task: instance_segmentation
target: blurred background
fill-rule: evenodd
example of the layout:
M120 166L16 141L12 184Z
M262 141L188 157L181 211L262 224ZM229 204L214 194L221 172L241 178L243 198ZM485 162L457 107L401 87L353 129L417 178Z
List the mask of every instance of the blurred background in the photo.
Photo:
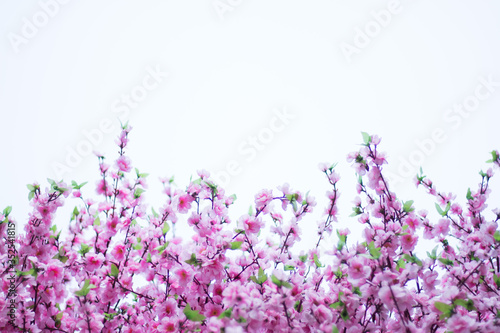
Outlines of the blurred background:
M316 222L322 218L328 184L318 167L319 162L335 163L341 176L338 227L358 230L356 219L349 217L355 195L356 173L345 160L348 153L360 149L361 130L382 137L380 150L386 151L389 164L384 167L400 200L414 199L416 208L435 212L433 200L415 188L412 178L421 166L440 191L456 193L459 202L464 203L468 187L475 190L480 179L478 172L487 169L491 150L500 148L498 133L500 98L500 3L493 1L384 1L282 0L126 1L1 1L0 7L0 107L2 126L0 133L0 208L11 205L20 232L30 210L26 184L36 182L46 187L48 178L90 182L82 189L85 196L95 196L95 182L99 175L95 150L112 159L118 155L115 142L121 123L128 121L133 128L127 153L139 171L150 173L146 200L157 209L164 202L159 177L175 177L175 183L183 189L200 168L208 170L238 200L230 213L234 221L250 207L257 192L264 188L274 189L287 181L293 189L309 192L319 201L314 214L302 223L305 246L315 243ZM57 214L57 224L64 228L77 201L73 201ZM492 203L500 203L500 174L492 180ZM336 236L322 244L329 249Z

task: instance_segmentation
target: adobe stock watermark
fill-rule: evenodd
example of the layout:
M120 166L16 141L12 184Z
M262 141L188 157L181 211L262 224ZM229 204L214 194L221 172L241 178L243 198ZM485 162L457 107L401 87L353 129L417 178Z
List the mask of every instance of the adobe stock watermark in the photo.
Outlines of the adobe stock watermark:
M397 170L397 174L387 173L389 179L392 185L400 183L404 180L415 176L427 157L433 153L438 145L444 142L448 139L447 131L441 127L437 127L432 132L430 137L414 141L418 148L411 151L406 158L399 156L399 165ZM497 90L500 86L500 81L494 81L493 74L491 74L486 77L479 77L479 82L472 93L466 96L461 102L455 103L444 111L442 118L445 123L451 124L451 129L456 130L460 127L464 119L467 119L474 112L478 110L480 103L490 98Z
M63 175L69 172L74 168L78 167L84 158L92 153L103 141L106 134L113 133L117 130L116 124L116 120L108 118L102 118L98 127L89 130L83 129L81 132L85 139L80 140L75 147L66 146L66 156L64 162L53 162L52 167L53 171L57 179L62 179ZM128 93L124 93L111 104L111 111L118 117L128 117L131 111L139 106L147 97L149 93L158 88L168 75L168 73L161 70L158 64L154 68L151 66L146 67L146 73L143 78L141 83L134 86L130 89Z
M266 146L270 144L274 139L276 134L282 132L296 116L288 111L286 107L281 108L283 109L273 109L274 114L269 121L268 126L261 129L256 135L248 137L238 145L237 150L238 154L243 158L246 163L252 162L257 156L259 152L265 150ZM243 165L236 159L232 159L227 162L224 169L214 173L213 178L219 186L225 187L230 183L231 177L235 177L243 172Z
M215 11L221 20L225 20L226 13L234 11L235 9L241 5L244 1L242 0L215 0L211 3Z
M7 36L13 49L17 55L20 51L20 46L28 44L30 40L34 38L38 35L39 31L48 25L51 19L58 15L62 6L67 4L72 0L40 0L38 3L40 9L33 14L31 18L23 17L22 20L22 24L20 29L20 33L9 32Z
M354 31L355 33L351 44L344 41L339 44L341 50L348 63L351 63L353 55L361 53L361 51L370 45L371 43L381 32L385 28L392 22L393 17L402 12L402 5L400 0L390 0L388 3L386 8L378 11L371 11L370 15L372 19L365 23L364 27L355 26Z

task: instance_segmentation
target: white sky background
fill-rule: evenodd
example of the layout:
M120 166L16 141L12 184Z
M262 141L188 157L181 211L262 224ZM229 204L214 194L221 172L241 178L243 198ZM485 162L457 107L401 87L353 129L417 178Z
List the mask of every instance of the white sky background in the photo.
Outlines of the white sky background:
M226 192L238 194L238 201L231 214L234 221L253 201L253 197L261 188L273 188L287 181L294 190L310 191L317 199L316 214L302 223L306 245L315 243L316 222L326 203L324 196L328 184L316 166L321 162L339 162L337 169L341 173L340 226L355 229L356 221L350 217L356 177L345 159L348 152L358 150L362 131L383 137L380 149L388 153L389 164L385 169L402 178L392 188L403 200L416 199L416 206L435 212L434 206L403 172L405 161L422 151L417 142L429 140L435 130L441 130L443 140L421 154L421 162L410 164L412 177L421 165L440 190L455 192L463 204L468 186L475 190L479 181L478 170L492 166L485 163L492 149L500 149L498 134L500 98L500 84L493 85L491 93L482 86L480 77L500 83L500 4L495 1L273 1L72 1L47 8L51 16L44 14L43 4L60 2L42 1L1 1L0 7L0 108L2 123L0 134L0 209L12 204L13 215L20 224L26 223L29 207L26 184L37 181L45 186L47 177L58 178L53 168L54 163L66 164L69 149L75 150L87 140L83 132L98 129L102 121L110 120L116 129L111 133L103 133L102 142L92 145L92 149L105 153L109 160L116 156L115 140L119 125L116 104L124 95L138 90L149 70L157 68L169 75L124 117L133 127L127 154L140 171L150 173L147 200L158 208L162 201L158 177L174 175L178 186L184 188L196 170L205 168L213 174L226 169L229 162L236 161L240 171L230 179ZM97 159L93 154L84 157L64 174L64 180L91 181L84 189L84 196L94 195L94 183L98 176ZM248 138L266 134L277 109L286 108L294 117L252 156L240 153L238 146L251 147ZM474 100L477 89L482 93L480 102L465 116L447 112L453 105ZM387 18L384 28L377 24L374 13L386 12L392 2L397 10ZM500 180L493 178L490 208L499 206ZM58 226L66 226L74 200L57 217ZM342 52L342 43L360 46L350 58ZM372 29L365 45L359 45L359 30ZM26 26L33 23L40 27L30 31Z

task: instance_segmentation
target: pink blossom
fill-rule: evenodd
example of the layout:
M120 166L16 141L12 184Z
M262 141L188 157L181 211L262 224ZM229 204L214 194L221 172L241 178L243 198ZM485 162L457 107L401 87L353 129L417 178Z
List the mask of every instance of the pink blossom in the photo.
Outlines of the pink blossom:
M475 331L476 324L475 320L468 316L469 315L456 314L447 320L446 325L448 329L454 333L470 333Z
M121 244L117 244L113 249L111 253L113 257L113 259L115 259L119 261L123 260L125 256L125 245Z
M244 215L239 221L242 225L243 230L250 234L255 234L259 232L263 225L259 218L255 218L248 215Z
M125 172L129 172L132 168L130 159L124 155L121 155L116 161L117 166L120 171Z
M86 256L86 269L91 272L95 271L95 270L101 266L104 261L104 257L102 253L96 254L92 254L88 253Z
M349 277L356 280L359 279L364 279L370 274L371 270L370 266L366 264L366 261L358 257L354 257L349 263L349 267L348 272Z
M187 194L183 194L178 197L178 203L177 208L180 213L186 213L191 208L191 204L194 200L194 199L191 195Z
M190 269L180 267L182 268L178 268L175 272L176 277L177 276L178 285L183 287L188 286L186 285L192 281L192 279L193 275Z
M401 247L402 247L404 251L413 251L418 240L418 236L410 234L407 234L400 237L401 243Z

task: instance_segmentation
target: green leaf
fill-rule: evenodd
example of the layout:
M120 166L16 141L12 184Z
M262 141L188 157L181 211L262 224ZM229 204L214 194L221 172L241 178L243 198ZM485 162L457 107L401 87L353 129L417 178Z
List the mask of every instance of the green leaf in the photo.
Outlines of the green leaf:
M453 303L453 304L457 306L461 306L470 311L476 310L474 303L471 299L466 300L462 299L455 299Z
M362 295L361 291L359 287L353 287L353 293L356 294L361 297Z
M322 265L318 258L317 254L314 254L313 259L315 264L317 268L322 267Z
M118 267L114 264L112 263L111 265L110 276L114 277L118 277L119 273L119 271Z
M409 200L404 203L403 208L404 212L408 213L415 210L414 209L412 206L414 202L413 200Z
M92 248L92 247L87 245L83 243L81 244L81 248L78 252L83 256L85 256L85 254L89 252Z
M338 251L341 251L346 244L347 235L341 235L337 229L337 236L339 237L339 241L337 247Z
M12 211L12 206L7 206L3 211L3 216L4 214L6 219L8 216Z
M159 214L155 211L153 207L150 209L152 209L152 213L155 218L158 218L159 216Z
M400 258L397 262L397 268L400 269L405 269L406 265L406 263L404 259Z
M435 308L442 313L440 317L442 319L444 319L450 317L452 313L453 308L455 308L451 305L448 305L448 304L436 301L434 304Z
M348 216L352 217L357 216L361 214L362 214L362 209L358 206L352 208L353 212L353 213Z
M292 265L284 265L284 270L287 271L291 271L295 270L295 267Z
M187 263L194 266L201 266L201 262L197 260L196 256L193 252L190 259L185 261Z
M339 333L339 329L334 325L333 324L332 333Z
M338 301L330 305L330 308L337 309L344 305L345 304L341 301Z
M439 258L438 260L445 265L448 265L453 266L454 264L455 263L451 260L446 258Z
M75 292L75 295L83 297L87 295L91 289L94 289L98 287L94 286L96 285L90 284L90 279L86 279L83 286L80 290Z
M379 259L381 255L380 248L375 248L374 241L371 241L368 245L368 249L371 256L375 259Z
M299 260L303 262L304 264L307 260L308 256L306 255L300 255L299 258Z
M82 187L88 183L89 182L85 182L81 184L76 183L78 182L73 181L71 182L72 184L72 188L76 190L78 190L82 188Z
M95 226L100 226L101 222L100 224L100 218L98 217L96 217L93 224Z
M232 308L233 307L229 308L223 311L218 317L218 319L229 318L231 318L232 312Z
M294 309L298 312L300 313L301 312L303 308L302 303L300 300L297 300L294 305Z
M492 159L491 159L485 162L490 163L491 163L495 162L498 158L500 156L498 156L496 151L494 149L491 153L492 157Z
M135 199L139 198L142 194L143 192L144 194L145 190L141 188L137 188L134 193L134 197Z
M417 264L418 266L422 266L423 265L420 259L415 255L411 256L408 254L404 254L403 257L407 262L409 262Z
M258 274L258 278L259 284L262 284L267 281L268 278L266 274L265 274L263 269L261 268L259 268Z
M494 235L494 239L498 242L500 242L500 231L496 230L498 231L495 231Z
M283 287L282 286L287 288L290 289L292 288L292 285L286 281L278 279L274 274L271 277L272 282L279 287Z
M367 146L369 145L371 141L371 137L368 133L364 132L361 132L363 139L364 144Z
M236 241L229 243L231 244L231 248L229 249L233 250L236 250L241 248L241 245L244 243L241 241Z
M471 193L471 191L469 187L466 195L466 197L468 200L472 200L474 199Z
M493 279L495 283L497 286L497 288L500 288L500 276L498 275L493 275Z
M443 211L437 202L436 204L435 202L435 206L438 212L441 216L444 216Z
M248 214L249 216L253 216L253 208L251 204L248 211Z
M183 311L184 315L185 314L187 319L193 321L198 322L202 322L206 318L205 316L200 314L198 310L192 310L189 304L186 304L186 306Z
M344 307L340 315L341 315L341 317L344 321L348 321L350 318L346 307Z
M430 254L427 250L427 254L430 259L436 260L437 258L437 247L438 249L437 245L432 251Z
M165 221L162 229L162 231L163 235L167 234L170 229L170 227L168 223L166 222Z

